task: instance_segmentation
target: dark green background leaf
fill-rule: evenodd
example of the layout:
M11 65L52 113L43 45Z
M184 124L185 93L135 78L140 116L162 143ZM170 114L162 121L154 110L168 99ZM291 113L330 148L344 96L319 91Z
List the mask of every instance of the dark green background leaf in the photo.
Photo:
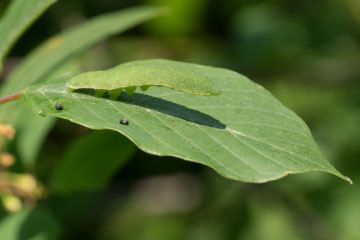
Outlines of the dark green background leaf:
M47 209L39 206L36 208L31 210L27 209L20 210L20 211L9 215L1 221L0 228L0 233L1 239L12 240L32 239L41 240L50 240L57 239L60 232L60 227L57 221Z
M57 193L68 193L86 191L92 191L97 190L105 186L110 180L114 173L132 157L136 149L134 145L127 139L123 136L111 131L95 131L80 137L73 142L65 153L59 164L52 175L50 186L53 191Z
M13 0L9 6L1 19L0 24L0 65L6 55L10 50L17 40L28 27L51 5L57 1L55 0L25 0L27 1L19 0ZM1 66L0 71L1 73Z

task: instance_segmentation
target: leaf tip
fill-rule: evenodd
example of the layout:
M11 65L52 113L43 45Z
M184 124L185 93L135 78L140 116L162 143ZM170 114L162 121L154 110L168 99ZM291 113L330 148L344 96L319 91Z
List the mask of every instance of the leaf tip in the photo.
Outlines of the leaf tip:
M344 179L346 181L351 185L353 184L353 182L349 177L345 176Z
M353 184L353 181L347 176L345 176L338 172L334 172L336 173L328 172L344 180L351 185Z

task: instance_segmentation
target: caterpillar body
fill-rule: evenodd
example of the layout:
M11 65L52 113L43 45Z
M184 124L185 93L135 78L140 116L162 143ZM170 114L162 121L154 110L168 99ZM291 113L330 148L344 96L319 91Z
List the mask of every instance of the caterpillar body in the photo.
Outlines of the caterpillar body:
M165 87L188 93L199 95L217 95L222 94L220 90L216 88L212 81L203 74L193 71L189 68L189 64L166 60L145 60L143 61L138 61L122 64L114 68L104 71L97 71L84 73L76 76L68 81L66 85L69 91L72 91L80 89L95 89L95 96L101 96L106 92L108 92L111 98L117 98L124 89L129 94L135 93L136 87L140 87L144 92L151 86Z

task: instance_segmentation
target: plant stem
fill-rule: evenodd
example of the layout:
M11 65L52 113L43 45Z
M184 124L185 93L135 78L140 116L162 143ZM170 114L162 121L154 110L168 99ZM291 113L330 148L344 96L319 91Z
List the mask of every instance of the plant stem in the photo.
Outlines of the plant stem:
M20 98L20 93L16 93L5 97L0 98L0 104L1 104L11 101L15 100Z

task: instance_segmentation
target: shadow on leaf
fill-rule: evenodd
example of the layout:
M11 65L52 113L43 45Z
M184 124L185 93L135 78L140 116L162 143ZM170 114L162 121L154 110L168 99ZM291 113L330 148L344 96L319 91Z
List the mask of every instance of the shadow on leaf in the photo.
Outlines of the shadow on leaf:
M131 95L129 95L123 91L120 96L116 100L124 103L138 106L150 109L182 119L188 121L201 125L222 129L226 129L226 125L221 122L213 117L199 111L159 98L139 93L135 93ZM94 89L81 89L79 90L75 90L75 92L90 95L94 95ZM108 99L109 97L108 93L105 93L103 97Z
M187 121L202 125L221 129L225 129L226 125L222 123L218 120L209 115L203 113L197 110L191 109L187 107L162 99L147 95L138 93L136 93L129 95L123 92L118 99L118 101L150 109L166 114L176 117L180 118Z

